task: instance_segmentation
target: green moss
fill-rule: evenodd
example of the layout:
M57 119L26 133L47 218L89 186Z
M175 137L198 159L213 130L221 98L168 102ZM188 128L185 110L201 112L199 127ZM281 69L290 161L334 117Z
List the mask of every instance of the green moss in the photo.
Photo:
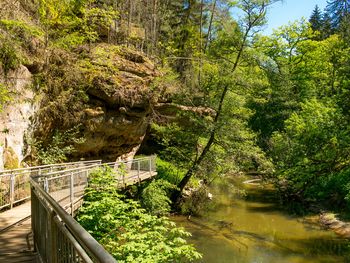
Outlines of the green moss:
M84 37L81 33L77 32L72 32L74 33L64 35L64 36L56 40L55 40L53 45L56 47L63 48L67 50L72 50L70 49L75 48L80 45L81 45L86 41L86 37Z
M19 159L15 152L14 151L11 147L8 147L4 149L4 154L3 152L4 160L4 168L7 169L14 169L19 168Z
M1 42L0 43L0 64L6 77L10 70L14 70L18 68L20 65L22 60L20 56L18 51L16 49L11 43L11 42L5 39L0 38Z
M0 22L0 27L1 27L14 34L19 37L26 37L24 38L33 37L40 37L44 35L44 32L39 28L29 24L23 21L15 20L11 20L1 19Z

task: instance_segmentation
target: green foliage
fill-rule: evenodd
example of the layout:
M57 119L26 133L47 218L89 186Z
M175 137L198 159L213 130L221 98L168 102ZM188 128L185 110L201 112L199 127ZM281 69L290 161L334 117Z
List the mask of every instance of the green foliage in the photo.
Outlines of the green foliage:
M116 19L118 15L117 11L107 4L102 4L98 1L94 0L74 1L46 0L39 0L39 11L41 22L45 27L46 40L54 44L53 45L67 49L71 49L79 45L86 43L93 43L98 41L106 32L108 33L114 19Z
M28 39L31 37L40 37L44 35L43 31L39 28L35 26L29 24L23 21L17 20L11 20L1 19L0 22L0 27L2 27L14 34L18 37L26 39Z
M50 142L45 144L42 142L37 142L33 145L37 150L37 156L40 163L45 164L49 164L58 163L62 162L67 161L67 156L71 154L75 151L75 145L79 144L84 142L84 138L79 135L79 127L75 127L64 131L63 132L56 130L55 131Z
M143 206L150 214L158 216L162 216L166 215L170 212L171 208L171 201L169 197L173 190L177 187L169 182L162 179L157 179L159 180L152 181L142 192L141 198L141 202Z
M182 169L178 168L178 166L171 163L172 162L165 161L160 158L156 158L157 174L157 178L159 178L163 180L165 180L174 185L177 185L180 181L184 175L185 171Z
M5 103L10 100L10 99L7 86L1 83L0 84L0 113L2 109L4 104Z
M18 52L8 39L0 38L0 64L6 77L10 70L14 70L18 68L19 67L21 62L21 58L18 53Z
M175 224L164 217L158 217L147 214L145 210L141 208L138 202L128 199L117 192L117 183L115 175L111 168L106 167L97 170L90 174L89 186L86 190L83 207L81 208L77 217L78 222L86 229L120 262L185 262L192 261L201 257L201 256L192 246L187 244L184 238L189 236L190 234L182 229L175 226Z
M300 199L325 199L334 194L339 190L336 182L343 178L341 185L346 186L350 181L344 182L344 177L337 174L343 174L342 169L349 167L350 147L350 137L348 133L348 126L344 126L344 119L340 111L335 106L330 103L326 104L314 99L302 104L302 112L292 114L285 124L285 132L281 133L275 133L272 138L272 144L274 148L273 156L278 168L279 179L286 182L283 190L289 195L294 195ZM325 188L327 193L328 197L325 194ZM345 196L343 192L343 202Z

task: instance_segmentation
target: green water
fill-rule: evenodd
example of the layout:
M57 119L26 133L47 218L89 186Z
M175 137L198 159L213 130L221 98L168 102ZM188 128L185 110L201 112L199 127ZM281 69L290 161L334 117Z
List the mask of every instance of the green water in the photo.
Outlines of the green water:
M214 198L213 208L202 218L196 218L176 217L172 219L192 233L191 241L204 256L199 262L222 263L248 262L252 263L289 262L293 263L318 262L350 262L350 254L349 250L350 242L337 236L334 232L323 230L317 223L317 216L304 217L292 215L284 209L279 203L272 188L268 187L254 186L241 184L242 180L236 179L234 183L236 187L245 188L247 196L243 197L236 194L232 186L223 185L215 187L212 191Z

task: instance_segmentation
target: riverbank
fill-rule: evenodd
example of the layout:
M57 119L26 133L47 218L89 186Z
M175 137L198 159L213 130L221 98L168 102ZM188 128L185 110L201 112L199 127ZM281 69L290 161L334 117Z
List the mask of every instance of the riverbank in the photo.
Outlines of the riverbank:
M278 262L299 263L320 262L348 262L350 255L348 240L340 237L331 231L325 230L318 222L318 216L304 217L291 214L280 204L276 194L271 186L260 186L243 183L248 178L240 177L231 179L227 182L213 186L210 190L214 196L212 209L200 218L192 216L189 221L186 217L176 216L172 218L178 225L183 226L193 235L190 241L194 243L197 248L203 255L203 259L197 262L216 262L220 263L229 262L259 262L263 263ZM241 194L243 190L246 194Z
M344 238L350 239L350 224L349 222L345 222L337 218L337 215L333 213L329 212L323 212L320 214L319 221L323 227L332 231L338 235Z

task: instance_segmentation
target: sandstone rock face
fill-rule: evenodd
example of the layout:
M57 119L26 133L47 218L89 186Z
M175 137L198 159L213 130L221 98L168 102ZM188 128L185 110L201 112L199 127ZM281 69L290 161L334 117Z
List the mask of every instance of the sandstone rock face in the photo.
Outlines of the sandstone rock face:
M11 100L5 104L2 112L0 112L0 145L2 146L0 149L0 169L2 169L8 164L9 154L11 151L11 167L5 167L8 168L17 168L25 157L26 141L25 143L26 138L30 136L29 127L30 127L31 119L36 110L37 105L33 102L34 94L29 87L32 82L32 76L26 67L22 66L20 68L8 75L10 94ZM13 163L15 159L17 163Z
M47 98L43 100L40 114L38 114L36 135L43 136L53 130L65 130L78 126L81 134L85 141L75 145L76 150L70 157L75 160L80 158L93 159L102 159L106 161L113 161L124 154L134 153L142 142L149 124L153 107L157 101L157 92L152 89L152 83L159 74L152 62L142 54L125 48L101 44L89 50L77 50L78 58L66 62L70 70L65 71L60 75L64 75L61 90L49 92ZM80 96L75 88L69 93L70 88L75 85L84 92L84 99L78 98ZM76 72L74 77L70 76L70 72Z

